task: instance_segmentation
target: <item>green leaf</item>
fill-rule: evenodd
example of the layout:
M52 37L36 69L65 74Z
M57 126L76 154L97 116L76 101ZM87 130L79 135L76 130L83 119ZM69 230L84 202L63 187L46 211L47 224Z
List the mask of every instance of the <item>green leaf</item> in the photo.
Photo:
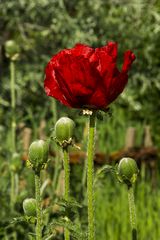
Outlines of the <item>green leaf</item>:
M115 171L115 167L114 167L110 165L107 164L105 165L97 171L95 175L94 184L96 184L98 180L104 176L104 174L109 173L114 174L114 176L116 172Z
M86 233L83 233L81 229L79 224L76 224L71 221L71 220L66 217L62 217L64 218L60 218L57 220L52 221L47 227L47 232L49 232L45 235L45 237L50 235L48 233L49 233L53 232L53 228L56 228L56 226L60 226L66 228L70 231L70 233L73 239L78 240L85 240L87 237Z

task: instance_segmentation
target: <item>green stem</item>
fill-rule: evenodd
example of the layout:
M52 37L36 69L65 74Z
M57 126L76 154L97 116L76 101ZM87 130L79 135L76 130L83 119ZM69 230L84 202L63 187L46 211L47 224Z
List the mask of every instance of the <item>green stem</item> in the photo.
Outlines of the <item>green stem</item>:
M16 151L16 127L15 110L16 101L15 92L15 65L14 61L11 60L10 63L10 86L11 104L11 111L12 115L11 124L11 144L12 156L13 158L13 153L17 152ZM10 201L11 209L15 208L14 207L15 199L15 175L14 171L11 170L11 186L10 197Z
M11 187L10 196L11 200L10 198L10 204L12 210L14 208L15 198L15 176L14 171L11 170Z
M70 191L70 171L69 156L68 150L69 149L65 148L63 150L64 161L63 164L64 164L65 180L65 191L64 198L67 202L69 201ZM64 231L65 240L69 240L70 238L70 234L68 229L66 227Z
M88 204L88 240L94 240L95 238L95 228L94 223L95 225L94 214L94 192L93 188L94 170L94 160L93 162L94 154L94 142L95 130L96 114L97 113L93 112L89 120L89 129L88 146L87 155L88 159L87 164L88 162L87 173L87 186Z
M35 189L36 205L37 218L36 231L36 240L41 240L42 238L42 213L41 198L40 189L41 185L40 178L40 171L39 173L35 173Z
M15 94L15 65L14 61L11 60L10 65L10 81L11 97L11 104L12 118L11 129L11 133L12 149L12 153L16 152L16 127L15 110L16 99Z
M135 204L134 197L133 186L128 186L128 198L129 206L130 220L132 231L132 240L137 240L137 228L136 217L136 213Z
M57 145L55 145L55 150L56 154L55 159L54 174L53 179L53 192L55 192L56 184L57 186L58 176L61 165L59 157L59 147L58 149ZM54 125L57 121L57 105L56 100L52 99L51 109L52 111L53 117L53 119Z
M53 114L53 118L54 124L57 122L57 105L56 100L52 99L51 109Z

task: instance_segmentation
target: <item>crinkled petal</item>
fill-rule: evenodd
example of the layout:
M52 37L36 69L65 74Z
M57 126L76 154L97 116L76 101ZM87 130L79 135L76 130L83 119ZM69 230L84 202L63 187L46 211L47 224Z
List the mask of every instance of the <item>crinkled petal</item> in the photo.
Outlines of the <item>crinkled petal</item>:
M101 109L105 108L108 104L108 100L107 100L105 91L104 90L103 85L100 87L96 88L94 93L93 94L90 98L88 102L88 106L89 106L94 109L94 108L97 109Z
M58 78L58 83L65 97L71 102L72 102L72 106L82 106L93 93L94 92L96 87L98 87L99 81L103 81L102 80L96 68L95 66L94 68L94 63L90 63L88 59L81 56L76 57L73 55L64 53L58 60L58 64L56 64L55 69L55 75L57 80Z
M53 67L52 62L49 62L46 68L46 76L44 82L44 88L47 95L55 98L61 102L63 104L67 106L70 106L69 102L67 100L63 94L58 84L57 80L55 76L55 72Z
M124 60L122 68L122 71L127 73L129 70L132 64L132 63L136 58L133 52L129 50L125 52L124 55Z
M70 49L70 53L74 55L75 56L83 56L85 58L90 58L90 56L94 53L94 49L92 48L87 45L79 43L77 43L74 48Z
M119 69L115 69L115 74L111 76L113 77L110 79L109 80L109 76L106 76L107 79L104 80L109 83L107 88L106 90L106 94L108 101L108 103L111 103L112 102L121 94L125 87L128 81L128 75L125 73L121 73L117 70Z
M100 48L96 48L95 54L98 56L99 60L98 70L100 73L102 77L106 72L106 71L110 71L110 69L112 69L116 66L117 54L117 43L113 42L109 42L106 46Z

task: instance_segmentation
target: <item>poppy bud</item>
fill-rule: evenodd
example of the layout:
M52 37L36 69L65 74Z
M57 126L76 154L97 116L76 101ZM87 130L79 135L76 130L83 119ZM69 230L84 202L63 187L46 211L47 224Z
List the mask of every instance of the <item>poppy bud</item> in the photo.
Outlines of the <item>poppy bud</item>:
M36 200L33 198L26 198L23 202L23 209L25 214L30 217L32 216L35 217L36 215Z
M67 117L63 117L61 118L56 122L55 127L55 136L57 141L62 147L66 147L66 146L71 144L72 143L72 139L75 126L75 124L73 120Z
M17 60L17 59L19 55L19 51L20 51L19 47L16 43L16 42L12 40L8 40L5 44L5 46L6 56L14 61Z
M118 176L120 180L121 181L125 183L129 186L133 184L136 181L137 177L137 176L139 172L136 161L134 159L130 158L122 158L119 163L118 168Z
M46 141L42 140L37 140L35 141L30 145L29 150L29 160L32 165L33 169L37 171L40 171L43 167L44 169L44 165L47 163L48 157L48 143Z

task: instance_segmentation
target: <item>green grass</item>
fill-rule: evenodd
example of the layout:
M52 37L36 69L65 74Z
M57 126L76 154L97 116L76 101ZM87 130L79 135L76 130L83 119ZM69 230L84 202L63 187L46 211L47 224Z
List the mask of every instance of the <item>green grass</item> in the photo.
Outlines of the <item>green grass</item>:
M128 200L127 193L127 187L119 183L115 184L114 179L110 178L105 178L101 184L97 187L95 196L96 202L96 210L97 238L103 240L109 239L110 240L118 240L131 239L131 232L129 218ZM152 189L150 182L139 181L135 188L136 210L137 214L138 230L138 239L143 240L156 240L160 239L160 202L160 189Z

